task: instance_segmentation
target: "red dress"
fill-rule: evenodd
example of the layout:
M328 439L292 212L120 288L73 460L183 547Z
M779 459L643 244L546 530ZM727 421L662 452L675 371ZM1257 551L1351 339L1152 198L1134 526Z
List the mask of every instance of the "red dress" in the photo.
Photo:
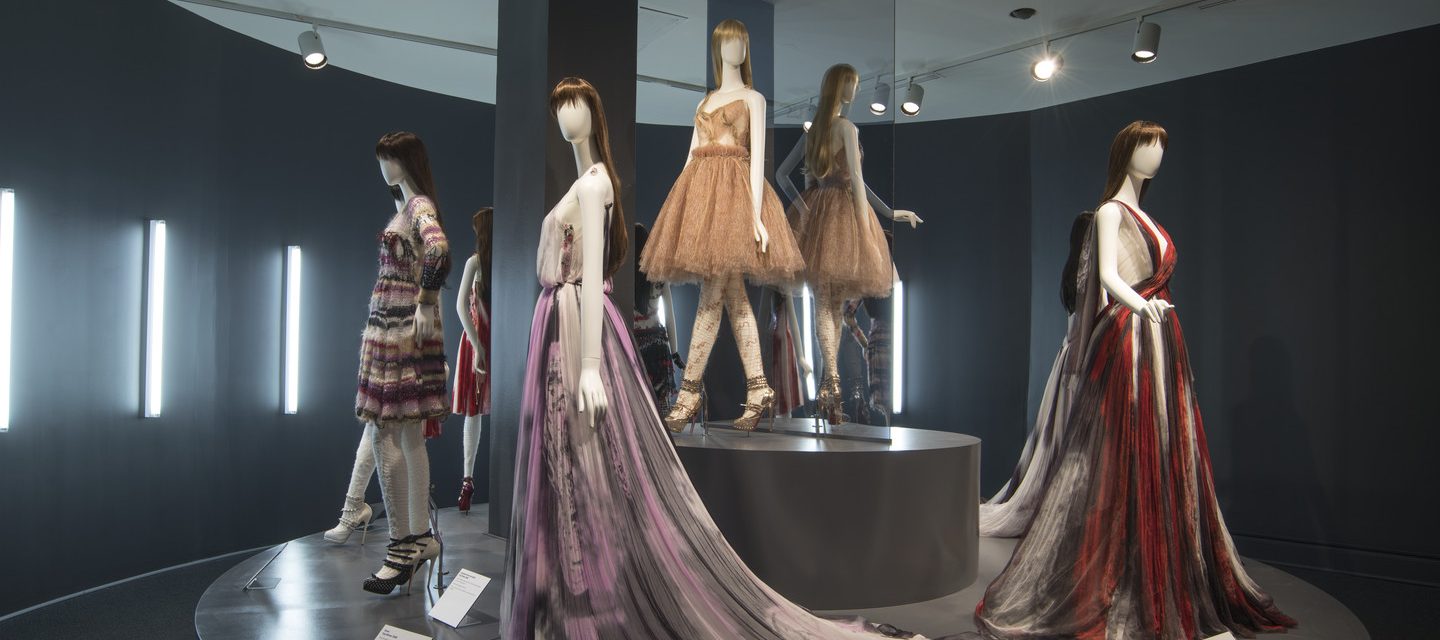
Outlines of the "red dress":
M470 306L471 319L477 335L487 354L487 374L478 374L473 367L475 350L467 335L462 331L455 369L454 391L452 401L452 412L467 417L490 414L490 382L488 372L488 358L490 342L490 333L488 305L481 303L479 294L472 294Z
M1180 322L1173 310L1157 325L1107 295L1098 282L1093 229L1081 255L1076 312L1071 331L1088 338L1090 348L1065 366L1080 376L1051 476L1033 520L1004 571L989 586L975 613L977 627L989 639L1049 638L1194 640L1230 631L1239 637L1296 626L1246 574L1217 504L1204 430ZM1163 228L1152 229L1127 205L1117 240L1118 272L1143 298L1170 300L1169 284L1176 262L1176 248Z

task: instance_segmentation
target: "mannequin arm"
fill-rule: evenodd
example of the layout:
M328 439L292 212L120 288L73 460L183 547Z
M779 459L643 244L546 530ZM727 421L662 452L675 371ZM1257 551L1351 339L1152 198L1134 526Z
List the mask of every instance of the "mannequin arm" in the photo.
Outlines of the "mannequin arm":
M412 224L423 245L422 254L423 265L420 285L421 289L415 302L420 305L436 305L439 300L439 292L450 272L449 245L443 229L437 219L437 212L427 198L416 202L412 217Z
M1119 276L1118 268L1119 229L1123 215L1121 205L1110 202L1105 204L1095 213L1095 225L1097 236L1097 260L1099 280L1106 292L1136 313L1141 314L1153 322L1162 322L1166 310L1173 306L1161 299L1149 300L1144 299Z
M686 158L684 167L688 167L693 158L693 153L699 145L698 126L692 126L692 136ZM697 104L696 112L698 115L708 99L708 93L707 97Z
M775 181L792 204L805 216L810 212L808 206L803 200L800 189L796 186L792 178L794 169L803 161L806 143L806 134L803 135L781 163L775 175Z
M456 311L465 336L476 353L476 361L470 364L478 371L482 371L480 364L485 361L484 345L480 344L476 327L470 313L471 301L475 294L474 287L478 283L480 276L478 269L478 258L473 255L466 261L463 269L462 284L457 296ZM455 366L464 366L468 364L457 362Z
M760 252L765 253L768 247L768 233L763 224L761 216L764 189L766 185L763 173L764 164L766 128L765 124L766 106L764 97L757 91L752 91L745 97L751 119L750 128L750 183L754 233L756 242L760 245Z
M602 336L604 316L605 243L608 235L607 220L609 205L613 201L612 186L608 176L593 170L581 178L577 186L577 197L580 205L583 260L582 265L582 285L580 291L581 348L582 362L577 393L577 408L592 428L602 419L607 409L607 400L599 372L602 355Z
M415 300L416 306L414 322L416 346L422 346L424 341L442 332L442 324L438 308L439 292L449 274L450 266L448 241L437 219L437 213L429 199L416 198L411 220L414 230L423 243L420 288Z
M659 286L661 286L661 297L665 311L665 315L664 319L668 343L671 354L678 354L678 340L675 320L674 305L670 283L664 283Z

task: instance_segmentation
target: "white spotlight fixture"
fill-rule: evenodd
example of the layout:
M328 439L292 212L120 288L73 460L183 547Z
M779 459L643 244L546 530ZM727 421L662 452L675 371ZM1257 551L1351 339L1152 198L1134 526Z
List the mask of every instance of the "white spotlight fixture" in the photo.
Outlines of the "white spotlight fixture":
M1158 55L1158 49L1161 31L1160 25L1152 22L1145 22L1143 17L1138 24L1131 56L1132 60L1138 63L1147 64L1155 61Z
M285 260L285 330L284 413L290 415L298 413L301 304L302 263L300 246L287 246Z
M886 115L891 98L891 85L877 80L877 85L871 102L869 108L871 113L875 115Z
M892 390L891 409L893 414L899 415L903 410L905 361L905 296L904 283L897 276L893 282L892 303L893 340L892 345Z
M908 88L905 99L902 103L900 109L903 114L907 116L914 116L918 114L922 107L925 91L923 86L912 79Z
M10 189L0 189L0 433L8 432L10 415L10 399L12 324L15 209L15 200L14 191Z
M1044 43L1044 54L1042 58L1037 61L1032 65L1031 72L1032 78L1040 82L1045 82L1049 80L1059 73L1063 66L1063 58L1058 54L1052 54L1049 45L1048 41Z
M162 220L150 220L149 225L146 302L146 346L144 404L143 415L148 418L161 416L163 374L163 352L166 246L166 222Z
M806 377L806 398L812 400L816 398L816 382L814 370L817 365L814 361L812 343L814 342L813 297L806 285L802 290L802 302L803 350L805 359L811 366L811 371Z
M305 66L310 69L320 69L328 65L328 57L325 52L318 32L314 28L301 33L298 38L299 48Z

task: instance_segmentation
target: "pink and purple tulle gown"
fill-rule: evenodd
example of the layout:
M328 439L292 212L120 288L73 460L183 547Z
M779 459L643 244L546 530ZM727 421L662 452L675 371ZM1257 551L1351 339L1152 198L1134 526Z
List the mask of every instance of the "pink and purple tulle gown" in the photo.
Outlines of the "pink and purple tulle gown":
M554 210L544 220L536 267L543 289L536 306L529 347L517 451L515 499L502 605L503 638L630 639L741 639L874 638L879 629L858 620L838 621L819 618L770 589L742 563L715 525L695 491L661 423L649 384L627 329L608 295L604 297L601 378L610 408L595 429L578 417L571 393L580 371L580 285L582 243L579 228L564 223Z

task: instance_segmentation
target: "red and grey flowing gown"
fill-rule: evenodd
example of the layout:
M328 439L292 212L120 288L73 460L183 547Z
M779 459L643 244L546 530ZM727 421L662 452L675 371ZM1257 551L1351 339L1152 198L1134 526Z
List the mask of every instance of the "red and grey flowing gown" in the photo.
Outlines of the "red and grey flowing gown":
M462 331L456 361L451 411L455 414L470 417L490 414L490 378L487 365L486 373L477 372L474 367L475 347L470 341L468 335ZM482 348L488 357L490 344L490 319L488 303L482 301L478 291L472 291L469 308L472 323Z
M1216 500L1206 440L1180 322L1173 312L1157 325L1106 295L1097 279L1093 230L1082 253L1077 302L1081 334L1092 336L1078 370L1079 379L1053 474L1029 529L1003 572L990 584L974 615L981 632L991 638L1200 639L1228 631L1245 636L1295 625L1248 576L1235 549ZM1145 299L1169 299L1169 284L1176 262L1176 248L1162 228L1154 232L1127 206L1118 239L1118 263L1138 266L1130 286Z
M783 640L873 638L879 634L861 620L833 621L817 617L770 589L743 564L712 521L682 466L655 407L652 390L623 320L607 294L604 298L600 376L609 409L594 428L579 418L573 394L581 366L580 295L582 286L608 286L581 282L582 242L577 228L564 223L553 211L544 219L536 268L542 285L532 327L521 409L516 462L516 485L502 603L502 636L508 640L539 637L575 640L627 639L728 640L763 639Z

